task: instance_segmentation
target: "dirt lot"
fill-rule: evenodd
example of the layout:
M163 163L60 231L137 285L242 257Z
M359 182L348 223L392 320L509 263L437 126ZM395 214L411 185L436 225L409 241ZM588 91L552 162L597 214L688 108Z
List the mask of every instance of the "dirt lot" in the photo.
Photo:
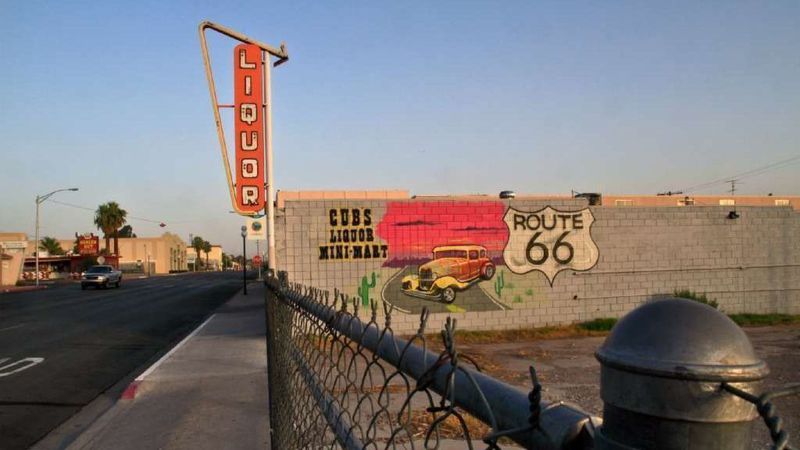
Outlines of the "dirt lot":
M530 381L527 374L529 364L534 363L543 387L543 397L549 401L561 400L577 404L592 414L602 415L602 402L599 396L599 379L600 365L594 357L594 352L603 343L604 337L584 337L529 341L521 341L510 343L458 344L459 351L475 358L482 370L515 385L530 390ZM758 356L766 361L771 372L764 385L767 391L787 384L800 382L800 325L745 328ZM800 443L800 396L782 398L775 402L779 416L783 418L785 428L792 438L789 442L796 446ZM756 421L752 448L766 448L771 441L766 428L760 420Z

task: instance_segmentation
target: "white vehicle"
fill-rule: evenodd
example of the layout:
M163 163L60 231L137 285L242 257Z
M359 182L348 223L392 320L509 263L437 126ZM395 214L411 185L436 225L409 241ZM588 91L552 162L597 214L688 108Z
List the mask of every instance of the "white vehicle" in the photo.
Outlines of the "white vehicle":
M89 286L107 288L110 284L119 289L121 283L122 277L121 271L115 269L109 265L94 265L82 274L81 283L81 289L85 290Z

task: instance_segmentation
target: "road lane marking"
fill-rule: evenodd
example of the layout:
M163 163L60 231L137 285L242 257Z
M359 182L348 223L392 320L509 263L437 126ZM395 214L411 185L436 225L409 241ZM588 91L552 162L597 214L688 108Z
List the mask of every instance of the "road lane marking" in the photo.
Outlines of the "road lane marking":
M21 323L23 324L19 324L4 328L0 329L0 332L15 329L21 327L25 325L25 323Z
M30 368L44 361L44 358L38 357L28 357L20 360L0 367L0 377L5 377L22 371ZM2 361L5 362L8 358ZM13 371L9 369L14 368Z
M174 347L151 366L144 372L135 379L135 382L140 382L146 378L149 375L160 365L165 361L175 352L199 332L204 326L210 322L212 318L216 316L216 314L212 314L199 326L182 340Z

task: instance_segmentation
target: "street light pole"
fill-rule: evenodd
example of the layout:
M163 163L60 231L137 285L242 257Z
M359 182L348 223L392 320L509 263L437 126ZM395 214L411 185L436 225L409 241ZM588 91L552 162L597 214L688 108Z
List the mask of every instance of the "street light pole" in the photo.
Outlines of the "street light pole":
M258 276L257 280L261 282L262 276L262 265L260 262L258 265ZM257 250L256 254L260 257L262 256L260 252L260 241L256 239Z
M57 192L68 191L78 191L78 188L66 188L56 190L41 196L37 195L35 201L36 205L35 224L35 244L34 248L35 256L35 283L38 288L39 285L40 278L39 271L39 233L40 229L39 222L39 205Z
M246 225L241 227L241 232L243 247L242 267L243 277L243 295L247 295L247 285L246 262L246 243L247 229Z
M193 234L191 233L190 232L189 237L190 237L189 246L192 247L193 245ZM195 261L193 265L193 272L196 272L197 264L197 254L195 257ZM188 266L187 269L188 271Z

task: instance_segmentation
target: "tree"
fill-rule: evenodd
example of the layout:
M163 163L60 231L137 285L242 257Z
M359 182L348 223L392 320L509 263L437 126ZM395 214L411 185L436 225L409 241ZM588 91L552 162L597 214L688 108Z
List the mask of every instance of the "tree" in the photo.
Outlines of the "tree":
M39 246L39 250L43 250L47 252L52 255L63 255L67 252L61 247L59 241L52 237L46 236L40 240Z
M201 252L204 247L205 241L201 236L196 236L192 239L191 246L195 251L196 257L194 267L194 271L196 271L199 262L201 257Z
M223 270L230 268L232 264L231 256L225 253L222 253L222 266Z
M99 205L95 213L94 223L99 229L103 231L107 250L110 245L110 237L114 236L114 254L119 256L118 239L118 229L126 223L127 212L119 207L117 202L112 201Z
M202 250L206 253L206 263L205 265L207 271L209 267L208 261L209 255L209 253L212 248L212 247L209 241L204 241Z
M128 238L135 238L137 237L135 233L133 233L133 231L132 226L128 224L119 229L118 233L119 237Z

